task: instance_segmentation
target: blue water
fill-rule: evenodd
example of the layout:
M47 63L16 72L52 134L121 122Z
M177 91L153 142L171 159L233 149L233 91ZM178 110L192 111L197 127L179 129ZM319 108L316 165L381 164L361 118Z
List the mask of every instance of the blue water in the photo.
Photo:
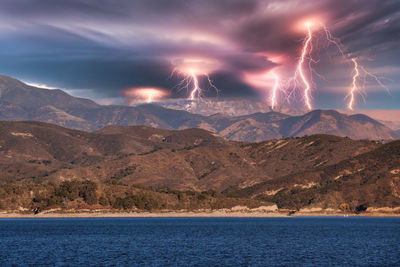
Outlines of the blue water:
M112 265L141 266L289 266L297 265L312 266L400 266L400 218L322 218L317 218L87 218L49 219L0 219L0 266L14 265L89 266L108 266Z

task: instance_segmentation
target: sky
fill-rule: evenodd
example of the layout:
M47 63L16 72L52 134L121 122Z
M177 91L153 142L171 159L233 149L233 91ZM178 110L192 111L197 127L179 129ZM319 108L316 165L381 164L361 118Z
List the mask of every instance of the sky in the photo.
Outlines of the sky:
M132 103L131 97L137 97L136 89L150 88L161 91L160 97L179 98L189 98L196 85L194 78L204 93L195 92L192 97L253 98L277 105L284 104L306 106L307 97L312 108L348 108L355 72L353 59L357 61L359 74L356 78L353 107L363 109L400 109L400 1L396 0L136 0L68 0L1 0L0 5L0 72L33 84L64 89L73 95L87 97L106 104ZM305 93L306 82L310 84L309 92ZM300 75L299 66L303 69L304 79ZM309 45L305 46L310 33L311 37ZM300 63L304 51L304 61Z

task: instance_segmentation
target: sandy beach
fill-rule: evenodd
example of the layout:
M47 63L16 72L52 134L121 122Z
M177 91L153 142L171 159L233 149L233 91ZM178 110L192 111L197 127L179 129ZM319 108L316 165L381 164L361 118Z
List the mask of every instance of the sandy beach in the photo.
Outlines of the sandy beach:
M400 214L396 213L387 213L367 212L359 214L332 213L328 212L298 212L290 215L286 212L238 212L220 211L215 211L197 212L187 211L182 212L178 211L158 212L95 212L90 212L86 211L82 212L52 212L35 214L29 213L20 213L16 212L0 213L0 218L114 218L132 218L181 217L183 218L188 217L208 217L212 218L223 217L251 217L258 218L266 217L264 218L272 217L308 217L312 216L321 217L400 217Z

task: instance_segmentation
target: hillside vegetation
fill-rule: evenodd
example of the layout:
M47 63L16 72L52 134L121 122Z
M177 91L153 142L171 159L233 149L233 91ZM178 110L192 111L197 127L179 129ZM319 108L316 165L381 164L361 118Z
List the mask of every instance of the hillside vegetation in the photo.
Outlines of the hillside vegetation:
M158 129L142 126L110 126L92 133L69 129L41 122L13 122L1 121L0 129L0 208L7 211L41 212L54 209L71 210L77 209L154 210L187 210L229 208L237 206L259 207L276 205L278 209L295 212L307 209L352 212L363 212L369 209L384 208L395 209L400 207L400 141L383 144L375 141L359 140L328 135L316 135L276 139L258 143L233 142L203 129L168 130Z

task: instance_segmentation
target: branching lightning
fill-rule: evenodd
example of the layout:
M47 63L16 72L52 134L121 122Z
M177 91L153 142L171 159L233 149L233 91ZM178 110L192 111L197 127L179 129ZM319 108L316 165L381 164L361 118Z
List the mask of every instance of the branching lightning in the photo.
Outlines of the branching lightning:
M322 26L324 30L326 37L327 41L332 44L336 46L341 55L345 58L347 58L347 56L345 54L343 48L342 50L342 45L339 40L333 37L331 33L326 26L322 24Z
M378 76L370 72L360 63L361 59L349 53L346 53L346 49L341 43L339 39L334 37L325 25L314 20L307 20L307 22L298 24L299 29L305 30L305 34L299 54L300 55L294 66L294 75L290 77L286 76L281 70L285 70L281 61L276 61L277 55L265 55L269 60L277 64L280 71L279 77L274 71L269 70L265 72L245 73L244 80L265 95L268 90L269 94L269 102L272 109L277 107L280 98L285 97L286 102L290 103L291 98L295 97L301 92L305 107L309 110L313 109L312 100L312 90L318 86L314 82L313 75L315 74L320 80L329 81L315 70L319 61L312 58L320 51L318 46L320 39L326 40L324 47L327 48L332 45L336 47L340 56L352 67L352 83L347 90L346 103L348 109L353 110L355 105L357 93L365 99L365 87L368 77L372 78L379 86L385 89L389 92L389 88L384 84ZM278 95L280 91L282 96ZM363 84L360 79L364 80ZM270 82L274 79L274 83Z
M390 89L386 86L383 83L378 76L372 73L371 73L368 71L362 66L360 68L362 69L366 76L369 76L375 80L378 85L384 89L389 93L390 93Z
M334 38L330 32L325 25L322 25L325 32L327 41L332 44L336 46L339 52L343 58L352 62L353 66L353 70L352 85L349 91L348 95L349 101L347 104L347 109L353 110L355 101L355 93L359 93L361 94L366 90L364 90L366 82L368 76L374 79L379 86L383 88L390 94L390 89L382 82L378 76L368 71L367 71L365 67L359 64L356 58L352 57L344 52L343 46L338 39ZM364 76L364 82L363 86L358 86L358 80L360 77L362 72Z
M181 81L175 87L179 89L178 90L186 89L189 93L188 99L194 101L192 100L197 100L202 98L204 95L204 91L201 87L199 83L199 76L204 76L207 81L209 88L213 88L216 92L218 95L219 90L213 83L208 74L204 73L200 74L193 70L189 70L186 72L185 70L184 72L180 71L179 72L183 77Z
M175 73L177 73L184 78L174 87L179 90L186 89L188 92L188 99L193 101L200 99L204 96L204 91L200 84L199 77L204 77L208 84L209 88L213 88L218 95L219 90L213 83L208 74L215 68L216 62L208 60L202 59L184 59L173 63L176 66L171 75L171 76Z
M210 78L208 74L204 74L206 77L210 87L214 89L216 92L218 96L219 90L216 86L215 86L213 82Z
M304 22L296 24L296 30L301 30L304 35L298 57L295 61L287 60L287 56L283 54L268 54L264 51L262 55L266 57L269 61L275 63L274 69L254 70L244 71L241 78L262 94L265 100L270 103L272 109L275 109L283 99L290 104L292 98L299 96L301 93L303 105L309 110L313 109L312 92L317 89L317 83L314 82L314 75L319 82L328 80L317 71L318 64L321 58L317 58L321 48L325 48L328 54L328 47L332 46L336 47L338 51L336 56L343 58L345 63L351 65L352 71L351 76L347 76L350 85L350 77L352 81L351 85L346 86L346 104L348 109L353 110L356 102L357 94L365 98L365 86L369 80L366 78L371 78L381 87L385 89L389 92L389 88L383 83L379 77L366 69L362 64L362 58L348 52L346 48L340 41L340 39L334 37L328 28L318 18L309 18ZM174 68L171 76L177 73L181 79L174 88L180 90L187 89L187 99L192 101L202 99L206 88L202 87L207 84L209 89L214 89L218 95L219 90L208 76L223 65L211 58L187 55L180 58L172 58L172 64ZM288 71L292 74L290 76L285 73ZM285 62L289 62L288 67L285 66ZM279 72L275 72L278 68Z

